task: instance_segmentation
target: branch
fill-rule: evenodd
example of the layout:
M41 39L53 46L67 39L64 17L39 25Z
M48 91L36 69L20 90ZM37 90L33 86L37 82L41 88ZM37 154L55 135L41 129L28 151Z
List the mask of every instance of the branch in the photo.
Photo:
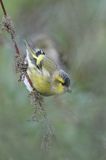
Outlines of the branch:
M16 68L19 72L21 74L20 77L24 75L27 79L29 83L33 90L31 94L32 102L34 106L37 105L37 108L34 108L34 114L32 118L32 120L35 119L36 121L36 112L38 112L38 115L42 117L43 115L43 117L46 122L46 127L45 125L46 130L47 134L46 132L43 136L42 144L42 148L46 149L47 150L49 146L50 144L51 146L51 142L53 138L54 140L54 131L53 131L51 126L48 120L46 112L42 104L43 102L43 98L38 91L35 90L37 89L34 89L33 85L26 71L27 70L27 66L25 66L24 60L21 54L16 41L16 36L14 27L13 23L11 19L8 15L4 6L3 1L4 0L0 0L0 4L3 11L4 16L2 21L3 29L8 32L11 36L12 42L13 42L16 54ZM21 79L22 81L22 78Z
M22 77L26 77L26 78L28 82L32 88L32 93L30 94L33 102L34 107L36 105L38 105L40 109L39 110L43 112L44 114L45 116L46 112L44 113L43 105L42 107L43 98L39 92L34 88L32 83L27 73L27 66L28 68L27 64L24 63L24 57L22 56L17 44L16 40L16 36L15 29L13 23L11 19L8 15L3 3L3 0L0 0L1 7L3 11L4 16L2 20L2 25L4 30L8 32L11 36L12 42L13 42L16 54L16 70L19 74L20 72L20 79L18 80L24 81L24 78Z
M7 16L7 12L6 11L2 0L0 0L0 2L4 15Z
M16 53L16 58L20 56L21 56L21 54L16 41L15 31L13 23L10 17L9 17L5 8L2 0L0 0L1 7L3 12L4 16L2 21L3 27L11 36L12 42L13 42ZM33 86L31 80L30 80L28 75L26 73L25 75L28 81L32 88L33 88Z

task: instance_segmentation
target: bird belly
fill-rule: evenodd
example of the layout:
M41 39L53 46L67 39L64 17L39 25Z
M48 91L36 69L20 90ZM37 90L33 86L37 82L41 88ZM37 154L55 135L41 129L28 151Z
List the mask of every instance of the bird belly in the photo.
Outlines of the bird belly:
M41 73L37 71L36 70L31 68L32 69L28 69L27 71L27 75L28 74L30 79L32 82L34 88L43 95L46 96L53 95L54 94L51 89L51 85L50 78L49 76L44 76L43 73Z

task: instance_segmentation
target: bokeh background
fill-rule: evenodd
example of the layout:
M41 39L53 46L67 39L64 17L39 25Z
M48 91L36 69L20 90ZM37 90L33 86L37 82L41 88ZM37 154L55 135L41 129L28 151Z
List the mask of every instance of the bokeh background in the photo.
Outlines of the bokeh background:
M15 52L9 35L3 31L0 31L0 160L55 160L106 160L106 78L106 1L104 0L60 0L13 0L9 1L3 0L8 13L12 18L14 22L16 30L19 48L24 52L25 48L24 49L23 39L27 39L32 41L36 44L47 50L49 55L53 57L70 75L72 78L72 94L67 93L61 96L55 97L49 97L45 98L45 107L47 112L48 118L54 129L55 138L53 139L48 151L41 150L42 138L46 131L43 122L35 122L31 121L31 116L33 112L32 106L31 106L27 91L23 84L17 82L17 76L15 72L14 58ZM0 7L0 20L3 14Z

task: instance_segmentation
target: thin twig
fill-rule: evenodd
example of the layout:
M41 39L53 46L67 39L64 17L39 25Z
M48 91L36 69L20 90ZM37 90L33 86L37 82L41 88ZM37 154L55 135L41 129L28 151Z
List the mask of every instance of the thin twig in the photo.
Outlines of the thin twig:
M7 16L7 12L6 11L2 0L0 0L0 2L4 15Z
M16 58L17 58L16 60L20 74L22 73L20 72L24 73L24 74L26 77L31 87L33 88L34 96L33 100L35 104L35 100L37 102L39 107L40 107L39 111L41 111L43 115L44 119L46 123L46 127L45 125L47 133L46 132L44 136L43 134L43 139L42 148L43 146L46 150L48 147L48 146L52 139L53 136L54 138L54 133L52 129L50 124L49 123L48 118L46 112L43 107L42 104L42 98L40 94L36 91L34 93L34 88L32 83L26 71L23 70L24 64L24 63L23 61L21 65L20 61L22 57L22 56L18 47L16 40L16 36L14 27L11 19L8 15L3 3L3 0L0 0L1 7L3 11L4 16L3 19L2 23L3 23L4 30L6 30L11 36L12 42L13 42L16 54ZM18 61L19 59L19 63L18 65ZM20 64L21 66L19 67ZM36 113L36 110L35 111Z
M12 42L13 42L16 53L16 58L20 56L21 56L20 51L17 44L15 34L16 36L15 31L15 29L14 28L10 17L9 17L5 8L2 0L0 0L1 7L4 15L4 25L5 29L11 36ZM26 77L28 81L32 88L33 88L33 86L31 80L30 80L28 75L26 73Z
M35 100L38 106L42 107L42 97L39 92L37 95L37 92L33 86L32 82L29 77L27 73L27 67L24 62L24 57L22 57L21 53L18 47L16 40L16 35L14 26L12 21L10 17L9 17L5 8L2 0L0 0L1 7L3 11L4 15L2 22L3 28L6 31L11 35L12 42L13 42L16 54L16 69L18 73L19 71L20 75L20 79L18 80L23 80L22 77L25 76L28 82L32 88L33 90L32 92L34 96L33 99L33 100L35 104ZM42 111L43 113L43 108Z

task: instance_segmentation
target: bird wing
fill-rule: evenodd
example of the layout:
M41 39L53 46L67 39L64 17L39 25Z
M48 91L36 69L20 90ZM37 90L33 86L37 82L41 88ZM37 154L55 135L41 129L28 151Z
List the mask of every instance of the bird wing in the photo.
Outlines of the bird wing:
M46 56L45 56L42 62L42 68L43 68L48 71L51 76L54 72L55 71L57 70L57 65L53 62L55 61L53 61L49 58Z

